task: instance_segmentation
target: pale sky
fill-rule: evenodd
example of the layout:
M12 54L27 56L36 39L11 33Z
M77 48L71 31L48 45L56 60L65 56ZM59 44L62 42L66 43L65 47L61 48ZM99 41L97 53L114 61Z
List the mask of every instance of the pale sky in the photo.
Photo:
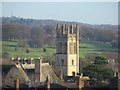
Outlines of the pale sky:
M26 18L39 19L49 19L65 21L72 21L85 23L92 24L108 24L117 25L118 23L118 3L116 2L15 2L3 2L2 5L2 16L9 16L13 15L14 16Z

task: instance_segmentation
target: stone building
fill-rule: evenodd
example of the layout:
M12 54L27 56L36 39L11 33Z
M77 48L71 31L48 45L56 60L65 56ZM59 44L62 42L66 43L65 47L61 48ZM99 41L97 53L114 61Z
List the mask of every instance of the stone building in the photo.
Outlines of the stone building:
M15 87L15 82L18 78L20 80L20 84L27 84L27 83L29 80L29 78L27 74L23 68L22 68L20 64L16 64L12 66L9 71L5 76L4 81L4 85L6 86Z
M79 26L77 25L57 25L56 30L56 63L55 68L58 74L60 75L60 74L62 70L62 73L63 77L68 76L72 76L77 74L78 72L79 74Z

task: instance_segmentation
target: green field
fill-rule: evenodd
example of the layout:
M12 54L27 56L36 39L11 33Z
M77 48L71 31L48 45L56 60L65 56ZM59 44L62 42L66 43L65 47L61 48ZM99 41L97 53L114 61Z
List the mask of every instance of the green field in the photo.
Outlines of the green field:
M47 48L47 51L45 52L43 52L43 48L30 48L30 53L26 53L26 49L28 48L22 47L17 47L17 51L15 51L15 49L17 42L15 42L3 41L2 44L2 52L8 52L10 56L10 57L19 58L17 57L24 58L33 58L37 56L38 57L45 55L53 55L55 52L56 51L55 48ZM95 41L81 41L80 43L80 47L79 49L80 53L80 57L83 58L84 58L85 55L90 53L94 53L109 52L117 52L117 48L114 48L110 45L112 44L106 43Z
M105 43L98 41L81 41L80 46L80 57L84 57L86 54L93 53L93 54L96 53L109 52L116 52L119 50L117 48L113 48L111 44L107 43Z

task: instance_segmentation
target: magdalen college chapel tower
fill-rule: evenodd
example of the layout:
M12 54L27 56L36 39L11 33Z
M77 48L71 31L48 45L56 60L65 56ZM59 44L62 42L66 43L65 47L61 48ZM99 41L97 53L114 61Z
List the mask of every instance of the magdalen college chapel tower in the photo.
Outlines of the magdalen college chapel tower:
M63 76L63 77L77 75L75 74L79 73L79 29L78 25L58 25L57 23L56 32L56 67L55 67L58 74L60 75L61 72Z

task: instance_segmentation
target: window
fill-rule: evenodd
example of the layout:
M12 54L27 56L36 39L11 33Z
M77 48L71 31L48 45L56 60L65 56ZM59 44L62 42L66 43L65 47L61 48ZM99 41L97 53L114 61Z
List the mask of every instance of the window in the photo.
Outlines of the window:
M74 65L74 60L72 60L72 65Z
M65 41L63 48L63 54L66 54L67 52L67 43Z
M74 49L73 43L70 43L69 46L69 53L72 54L75 52L73 51Z
M58 51L60 55L62 52L62 42L59 42L59 50Z
M74 54L76 54L76 43L74 43Z
M62 58L62 67L64 64L64 60Z

